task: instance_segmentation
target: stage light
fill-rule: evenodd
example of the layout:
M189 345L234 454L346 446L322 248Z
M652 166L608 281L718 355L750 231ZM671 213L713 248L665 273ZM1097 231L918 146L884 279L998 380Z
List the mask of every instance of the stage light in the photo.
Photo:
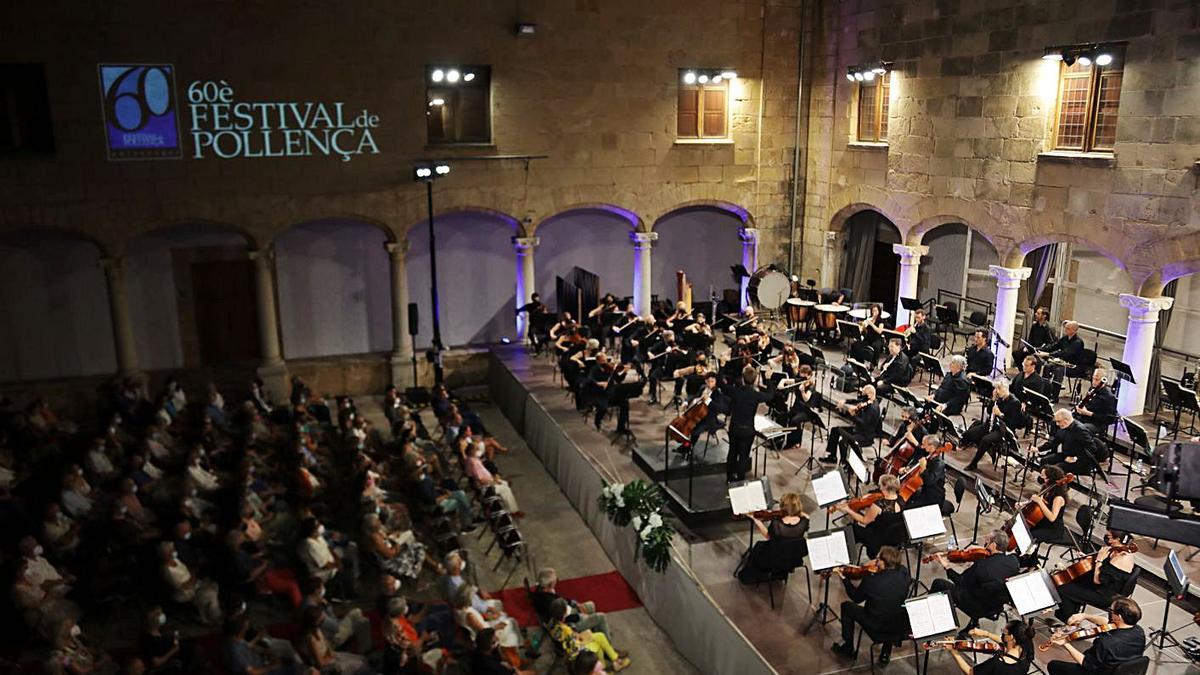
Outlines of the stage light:
M415 180L420 181L426 180L432 178L432 169L426 166L419 166L414 169L414 174Z
M442 176L446 175L450 172L450 168L448 164L440 163L434 166L434 170L437 175Z
M501 342L506 345L511 343L511 339L509 337L505 336L501 338Z
M445 76L444 72L440 69L435 69L430 75L430 79L434 82L441 82Z
M516 35L520 37L528 37L536 34L536 28L537 24L533 23L516 23Z
M449 83L455 83L459 81L460 77L460 72L455 69L450 69L446 74L446 81Z
M1087 55L1080 55L1077 60L1078 64L1084 67L1092 66L1092 59Z
M434 98L430 100L429 105L431 107L443 106L445 102L443 98Z
M685 84L694 84L697 78L696 73L692 71L689 71L684 74L683 80Z
M718 75L713 76L712 80L711 81L712 83L717 84L721 82L722 80L722 76L718 74Z
M707 83L709 80L709 76L706 74L701 74L697 76L697 81L702 84Z
M863 79L868 82L875 80L876 73L872 70L868 70L863 73Z
M1097 56L1095 60L1095 64L1099 66L1108 66L1113 62L1113 58L1111 54L1106 53L1102 53Z
M846 76L847 78L850 82L854 82L855 80L854 74L851 72L847 72Z
M731 81L737 79L737 73L732 70L728 70L720 72L720 77L726 80L730 80Z
M1044 51L1042 59L1050 61L1063 61L1063 54L1061 48L1047 47Z
M870 70L874 73L880 75L887 73L887 68L881 63Z
M469 82L473 80L475 78L475 74L472 72L468 72L463 75L463 79L465 82Z
M856 72L853 76L855 80L859 82L864 81L865 77L862 72Z

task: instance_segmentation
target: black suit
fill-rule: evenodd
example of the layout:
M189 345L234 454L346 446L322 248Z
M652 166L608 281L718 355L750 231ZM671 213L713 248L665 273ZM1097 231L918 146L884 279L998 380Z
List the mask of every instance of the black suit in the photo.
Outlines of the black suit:
M907 355L902 350L894 357L890 357L884 364L883 369L875 384L879 396L888 396L895 386L907 386L911 379L910 361Z
M853 426L838 426L831 429L828 436L826 458L832 462L836 457L840 461L844 461L846 456L845 441L850 439L861 448L866 448L873 444L876 432L881 428L882 419L879 407L876 402L871 402L860 409L852 418Z
M1048 665L1049 675L1065 675L1110 673L1118 665L1142 656L1146 648L1146 638L1144 629L1139 626L1132 626L1099 635L1085 652L1082 664L1064 661L1051 661Z
M934 399L938 404L946 403L943 415L950 416L960 414L965 408L969 401L971 388L964 371L956 375L948 372L942 380L934 394Z
M907 338L908 346L907 351L910 356L920 353L928 353L932 350L933 333L927 322L913 327L915 332Z
M967 360L967 365L966 372L976 374L985 377L990 376L995 360L994 355L990 348L986 346L981 349L971 346L966 349L965 356Z
M1076 415L1077 419L1086 426L1093 435L1102 435L1108 426L1112 425L1117 420L1117 399L1110 387L1104 386L1093 389L1089 392L1091 396L1084 408L1092 413L1092 416Z
M1044 349L1056 340L1054 332L1048 324L1040 324L1035 322L1029 331L1028 337L1026 341L1038 350ZM1023 361L1024 357L1029 355L1033 352L1022 345L1020 348L1015 350L1013 354L1014 363L1018 365Z
M1010 392L1019 399L1025 400L1024 393L1028 389L1044 396L1048 396L1048 390L1051 384L1035 372L1027 377L1023 371L1011 381Z
M905 567L887 569L866 577L856 586L848 580L842 580L849 600L843 602L840 609L843 644L854 647L856 623L873 633L904 637L909 631L908 618L903 606L911 579L909 572Z
M989 431L991 424L981 420L970 427L962 436L962 445L976 444L978 448L977 453L968 466L972 468L981 460L985 453L995 458L999 445L1004 439L1005 433L1003 429L997 428L993 431ZM1028 423L1028 418L1021 407L1021 402L1010 392L1009 396L995 401L995 405L999 408L1004 426L1014 431L1025 427Z
M1084 359L1084 352L1085 346L1083 340L1078 335L1070 336L1064 334L1047 350L1050 356L1061 359L1072 365L1065 370L1067 375L1073 377L1083 377L1087 375L1082 366ZM1055 379L1059 379L1056 374Z
M775 395L774 388L762 391L741 384L724 386L721 391L729 399L729 425L730 447L726 466L727 482L731 482L743 480L750 467L750 454L755 434L754 419L759 405L770 401Z
M1065 428L1055 428L1048 442L1041 446L1041 450L1046 453L1041 458L1042 465L1070 463L1076 474L1089 473L1095 465L1093 458L1094 439L1091 433L1084 425L1077 421L1073 421ZM1075 462L1066 462L1070 458L1074 458Z
M977 625L977 619L990 614L1000 609L1009 597L1003 580L1018 573L1020 568L1017 556L999 552L973 563L966 571L959 573L947 568L947 579L938 579L932 582L930 592L949 592L955 605L972 619L971 626Z

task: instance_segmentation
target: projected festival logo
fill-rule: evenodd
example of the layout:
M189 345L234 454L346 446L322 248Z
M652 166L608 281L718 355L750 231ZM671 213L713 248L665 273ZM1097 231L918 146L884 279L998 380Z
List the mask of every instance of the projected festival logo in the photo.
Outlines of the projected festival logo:
M175 70L171 64L100 64L99 71L108 156L110 160L154 159L177 159L182 156L175 89Z
M177 158L182 157L180 117L192 142L191 159L331 156L346 162L359 155L380 153L373 134L380 125L380 117L365 108L351 109L343 101L239 101L231 84L224 80L196 80L187 85L182 104L177 99L174 68L170 65L132 64L103 64L99 67L108 155L110 160Z

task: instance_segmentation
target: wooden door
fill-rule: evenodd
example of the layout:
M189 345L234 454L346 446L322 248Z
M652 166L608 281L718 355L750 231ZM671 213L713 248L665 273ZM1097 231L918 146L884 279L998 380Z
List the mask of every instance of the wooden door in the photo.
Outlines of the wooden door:
M249 260L218 260L191 263L191 270L194 312L201 364L207 366L257 362L261 357L255 297L254 264Z

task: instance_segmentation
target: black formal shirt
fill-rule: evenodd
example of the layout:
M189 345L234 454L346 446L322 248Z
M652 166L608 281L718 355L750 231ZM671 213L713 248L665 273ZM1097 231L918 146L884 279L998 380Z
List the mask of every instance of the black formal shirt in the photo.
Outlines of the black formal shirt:
M907 625L907 615L902 605L907 598L911 578L908 570L903 567L889 569L867 576L856 586L848 580L843 580L847 595L851 601L862 604L870 615L889 621L895 621L898 627Z
M946 407L942 414L948 416L957 415L964 409L969 401L971 388L965 374L961 372L957 375L948 372L939 384L933 398L938 404L945 403Z
M1036 372L1031 375L1027 376L1022 372L1013 379L1010 388L1011 393L1019 398L1024 399L1024 393L1026 390L1033 391L1039 394L1046 395L1046 381Z
M1018 557L1004 553L996 553L988 557L975 562L963 573L951 576L955 583L954 600L965 612L972 614L999 606L1007 596L1005 592L1004 580L1018 573L1020 568Z
M1084 342L1078 335L1070 336L1064 334L1054 343L1050 347L1048 353L1052 356L1063 360L1078 367L1083 361Z
M1091 396L1084 408L1092 412L1093 416L1081 416L1079 421L1091 423L1105 428L1115 422L1117 415L1117 399L1109 386L1101 386L1090 391Z
M990 348L986 346L981 349L972 346L967 348L965 355L967 362L967 372L986 377L990 375L995 361L995 357Z
M1061 448L1061 452L1068 457L1085 458L1091 456L1090 452L1093 444L1093 437L1090 431L1076 420L1064 428L1055 427L1049 441L1041 447L1045 451L1053 451Z
M720 389L729 398L729 424L731 432L754 433L754 419L759 405L768 402L774 397L775 393L773 389L759 390L739 384L735 385L731 384Z
M1042 348L1055 341L1055 334L1048 324L1040 324L1035 322L1029 332L1028 342L1036 348Z
M1012 394L1010 388L1010 394L1005 398L996 400L995 404L1000 410L1004 422L1007 427L1014 430L1024 428L1028 423L1028 419L1025 413L1022 409L1021 401Z
M1106 673L1119 664L1142 655L1147 647L1144 630L1139 626L1132 626L1101 634L1095 638L1091 646L1084 654L1082 665L1087 673Z
M908 384L909 380L909 359L907 355L900 351L896 356L889 359L885 364L879 380L887 384L895 386L904 386Z
M932 345L933 332L927 323L914 326L914 333L907 338L908 342L908 349L910 353L926 353L930 352Z
M853 427L852 436L859 445L865 447L871 445L875 439L875 433L881 426L882 419L879 406L876 402L871 402L860 409L853 417Z

